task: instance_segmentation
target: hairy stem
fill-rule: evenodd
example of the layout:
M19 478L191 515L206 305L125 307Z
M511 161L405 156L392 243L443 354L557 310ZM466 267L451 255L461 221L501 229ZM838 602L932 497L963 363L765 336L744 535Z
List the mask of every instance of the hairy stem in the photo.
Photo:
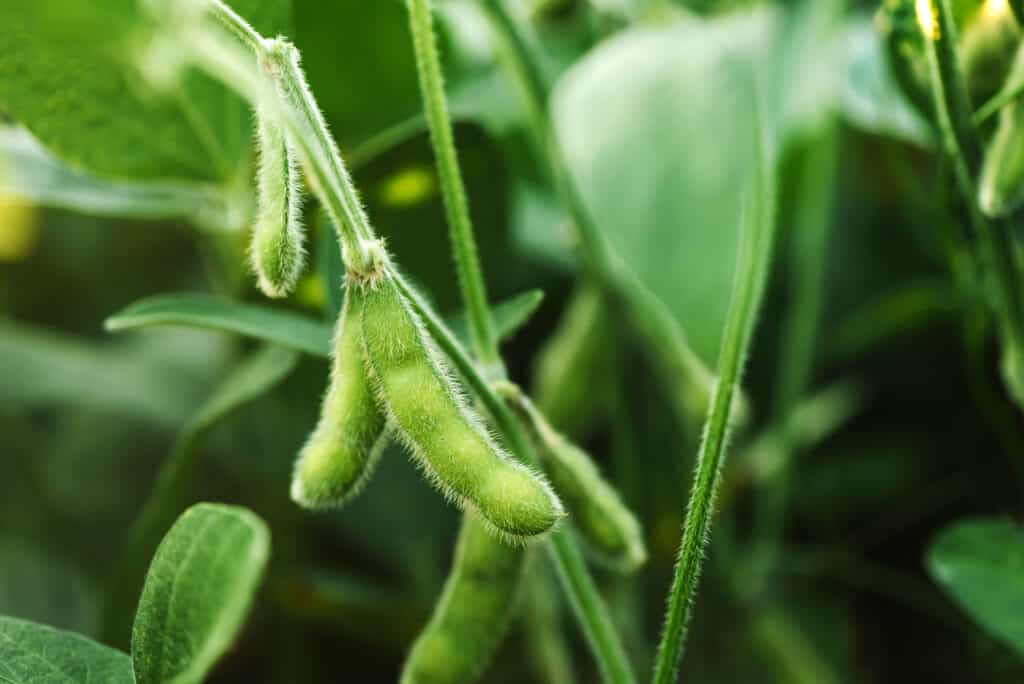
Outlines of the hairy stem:
M410 23L420 87L432 142L462 295L466 309L475 355L488 371L500 365L498 344L487 302L486 288L479 261L467 197L460 169L448 107L446 100L431 11L430 0L408 0Z
M270 47L281 42L262 39L257 43L249 43L260 57L270 59L283 69L275 76L279 95L284 88L283 114L287 125L306 161L314 190L340 231L343 249L364 244L373 234L348 173L304 79L293 47L285 43L284 58L272 52ZM635 681L606 607L602 601L568 530L561 528L552 533L549 548L584 632L589 638L600 667L608 682L627 684ZM397 278L401 288L423 319L429 331L495 419L498 430L510 448L524 462L535 467L539 463L526 436L508 407L494 394L485 378L437 316L401 278ZM197 57L200 66L257 104L267 96L266 89L243 55L207 32L207 39L192 40L189 46L201 48ZM247 24L232 12L226 12L221 0L209 0L212 14L236 34L258 36ZM289 101L288 93L297 101Z
M687 629L699 581L702 562L709 536L714 503L727 444L733 400L737 395L743 367L769 271L774 229L774 193L771 180L773 170L763 128L759 122L760 153L745 206L743 232L727 320L723 334L718 365L719 380L714 391L697 460L697 469L685 519L653 680L657 684L669 684L675 681L687 634Z

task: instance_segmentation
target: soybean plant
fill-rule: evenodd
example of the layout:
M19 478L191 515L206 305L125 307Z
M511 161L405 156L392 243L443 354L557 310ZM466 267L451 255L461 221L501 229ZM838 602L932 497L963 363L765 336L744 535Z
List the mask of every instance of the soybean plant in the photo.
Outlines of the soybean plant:
M503 586L516 584L524 552L509 546L551 531L549 550L606 680L627 683L634 679L607 611L569 533L555 525L564 514L560 500L537 468L538 461L521 422L491 388L488 379L505 375L493 332L443 92L429 3L411 0L409 8L418 66L452 232L454 252L467 305L477 360L472 360L423 301L407 285L370 224L343 161L304 78L296 49L282 39L265 39L220 0L209 0L207 7L217 22L201 22L178 31L175 37L187 45L190 63L230 86L257 105L259 117L281 123L286 146L293 146L309 186L336 226L346 271L345 306L336 331L332 376L318 424L297 462L292 496L303 505L319 508L341 503L365 481L384 431L405 445L432 482L446 497L467 510L454 570L434 618L408 663L406 681L419 681L416 671L450 673L434 681L464 681L480 670L497 643L513 604ZM491 588L491 609L476 611L471 591L482 568L503 581ZM467 400L449 368L450 360L489 414L497 439L485 427L485 420ZM453 652L443 645L456 635L446 628L477 632L474 649ZM290 162L279 168L289 193L296 187ZM257 56L253 60L221 32L223 26ZM445 662L422 662L440 656Z

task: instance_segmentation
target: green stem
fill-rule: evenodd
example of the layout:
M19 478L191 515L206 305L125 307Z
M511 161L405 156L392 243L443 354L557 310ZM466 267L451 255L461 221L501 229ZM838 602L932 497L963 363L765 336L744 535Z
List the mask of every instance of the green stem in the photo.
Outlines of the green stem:
M712 514L728 437L733 400L737 395L743 367L769 271L774 229L774 193L771 180L773 170L763 128L758 118L760 151L745 209L743 233L729 310L723 334L718 366L719 380L714 391L697 460L697 470L688 506L653 679L656 684L669 684L675 681L684 646L706 546L709 536Z
M438 172L462 294L467 313L475 355L489 371L501 365L498 343L487 302L486 288L479 261L467 197L459 165L450 116L445 96L430 4L430 0L408 0L410 23L420 87L430 131L430 137L436 158Z
M217 34L214 26L188 32L189 47L198 65L254 103L262 102L276 104L283 121L302 156L311 187L331 217L344 252L349 259L366 257L361 244L375 237L354 185L314 97L307 84L294 46L282 40L263 38L243 19L219 0L207 0L212 16L254 52L263 69L258 69L251 57Z
M1024 350L1024 309L1021 302L1021 290L1010 229L1004 219L988 219L981 214L977 204L977 183L983 156L982 142L975 125L966 83L958 61L956 28L949 0L929 0L936 25L936 37L925 36L936 110L947 151L953 161L959 185L968 206L970 218L978 237L983 255L992 270L998 294L996 310L1000 316L1004 334L1009 337L1008 344L1019 350Z
M606 682L628 684L635 681L622 645L608 612L586 567L570 530L563 525L551 533L547 546L579 623L589 643ZM495 426L512 452L523 462L533 467L539 467L539 460L528 438L518 420L502 399L493 390L489 382L445 325L416 292L402 277L396 274L396 282L423 321L427 330L464 379L494 420Z
M373 233L345 167L303 77L294 48L288 44L261 39L250 44L260 57L280 68L273 75L279 93L283 98L282 106L285 122L306 160L314 189L341 233L342 247L362 245L358 238L373 239ZM601 669L609 682L627 684L634 681L628 662L609 615L581 559L570 531L564 527L552 533L550 548L577 616L590 642ZM400 287L414 306L432 335L494 418L498 429L512 451L526 463L537 467L538 460L515 417L491 389L486 379L437 316L399 276ZM197 64L254 102L260 102L266 95L266 88L245 57L210 31L197 31L189 46L198 50ZM222 24L233 26L244 20L229 12L219 0L208 0L214 14ZM237 27L236 33L258 35L247 25Z

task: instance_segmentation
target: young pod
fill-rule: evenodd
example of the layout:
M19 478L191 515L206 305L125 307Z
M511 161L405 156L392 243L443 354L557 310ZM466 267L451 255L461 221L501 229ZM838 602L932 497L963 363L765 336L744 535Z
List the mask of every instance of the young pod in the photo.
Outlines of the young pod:
M559 501L543 478L514 460L497 446L460 393L447 367L423 328L421 322L400 293L392 275L385 272L366 290L362 318L364 353L380 405L390 418L393 429L437 487L459 505L476 509L497 532L516 539L540 534L550 529L564 514Z
M636 569L646 561L646 551L640 525L613 488L601 475L589 455L553 429L528 398L513 383L501 382L494 387L509 403L529 430L544 469L558 493L563 499L578 532L589 548L599 559L618 569L628 572Z
M258 212L250 247L250 258L261 291L269 297L278 298L286 296L292 292L302 271L304 262L303 231L301 221L301 186L294 152L285 132L273 116L261 111L258 117L259 164L257 178Z
M526 550L510 546L493 537L486 523L471 513L466 513L459 535L453 565L441 597L429 622L414 644L403 668L400 684L465 684L477 680L493 655L506 629L514 607L526 558Z
M291 496L298 504L311 509L323 509L338 506L359 491L368 478L385 442L386 417L377 407L364 364L361 341L360 318L363 302L363 294L358 286L348 286L342 312L336 328L330 383L322 404L319 422L300 453L294 469Z

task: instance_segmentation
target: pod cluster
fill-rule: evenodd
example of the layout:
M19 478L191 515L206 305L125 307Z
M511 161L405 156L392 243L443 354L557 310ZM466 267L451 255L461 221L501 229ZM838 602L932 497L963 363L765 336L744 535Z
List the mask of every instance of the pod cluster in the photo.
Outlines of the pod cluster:
M447 364L430 339L416 313L401 292L384 255L384 262L376 267L371 277L349 277L343 314L339 319L330 385L323 400L320 421L301 452L295 468L292 496L301 505L317 509L340 505L365 482L386 431L405 446L432 483L457 506L476 511L491 530L511 542L544 533L565 515L560 502L543 477L524 466L499 447L460 391Z

